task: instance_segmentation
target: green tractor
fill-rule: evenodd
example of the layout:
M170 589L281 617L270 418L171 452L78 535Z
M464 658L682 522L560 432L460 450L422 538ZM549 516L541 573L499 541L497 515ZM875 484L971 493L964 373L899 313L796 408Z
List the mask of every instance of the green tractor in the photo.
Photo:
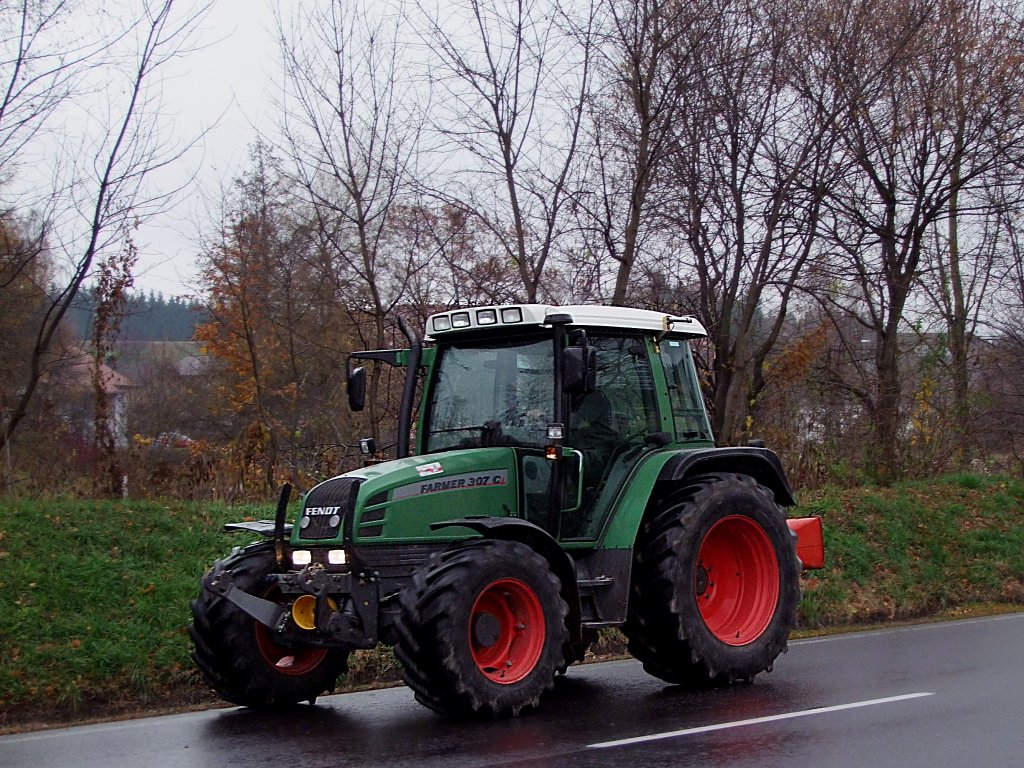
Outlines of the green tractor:
M795 503L779 459L761 445L715 448L688 341L706 335L696 319L643 310L600 306L527 305L450 310L429 317L426 340L400 322L410 348L354 353L356 360L376 360L407 369L398 422L397 459L374 463L320 483L306 494L295 524L285 524L288 488L283 489L275 520L228 525L267 538L214 563L192 605L194 658L207 682L229 702L264 708L309 700L332 690L352 651L393 644L405 680L422 704L450 717L503 717L535 708L558 674L582 658L601 627L620 627L645 671L671 684L702 685L747 681L773 666L795 624L801 570L824 564L820 518L786 519L785 509ZM357 411L365 399L365 368L348 369L349 404ZM418 415L412 414L419 377L424 381ZM415 418L415 456L409 445ZM368 439L363 453L377 452Z

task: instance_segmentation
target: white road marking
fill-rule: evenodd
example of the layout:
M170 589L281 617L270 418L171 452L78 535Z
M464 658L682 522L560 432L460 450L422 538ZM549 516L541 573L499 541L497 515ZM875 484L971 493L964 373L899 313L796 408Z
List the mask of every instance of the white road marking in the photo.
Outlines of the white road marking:
M752 725L859 708L915 699L934 695L934 692L920 692L863 701L748 719L691 728L592 744L587 747L593 749L602 749L667 739Z

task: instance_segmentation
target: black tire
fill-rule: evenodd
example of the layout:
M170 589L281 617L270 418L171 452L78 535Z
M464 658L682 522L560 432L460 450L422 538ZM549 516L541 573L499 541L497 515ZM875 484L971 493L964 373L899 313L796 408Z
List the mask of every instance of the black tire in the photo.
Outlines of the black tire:
M649 673L669 683L695 686L749 681L761 671L770 671L777 656L787 649L788 636L795 624L800 592L795 537L786 524L784 511L777 505L771 491L744 474L711 474L694 477L662 503L661 509L643 524L636 548L628 617L624 627L629 649Z
M555 672L564 666L570 644L566 620L569 608L560 593L560 582L544 558L523 543L502 540L472 540L433 555L413 576L412 583L401 593L396 655L401 662L403 678L420 703L444 715L462 718L512 717L538 706L541 696L553 686Z
M258 596L273 599L276 586L266 577L276 569L273 542L262 542L232 553L226 559L218 560L202 580L199 596L191 603L193 622L189 630L194 646L192 656L207 683L227 701L254 708L266 708L291 705L303 701L313 702L321 694L333 690L338 676L347 671L348 652L307 646L284 647L277 644L268 630L233 604L210 590L207 585L225 571L231 571L234 586Z

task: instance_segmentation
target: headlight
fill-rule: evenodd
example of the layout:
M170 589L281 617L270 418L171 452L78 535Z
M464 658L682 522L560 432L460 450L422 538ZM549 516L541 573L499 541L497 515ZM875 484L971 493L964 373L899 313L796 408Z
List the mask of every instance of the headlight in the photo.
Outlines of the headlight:
M328 550L327 557L328 563L332 565L344 565L346 562L346 554L344 550L338 549Z
M312 561L312 553L308 550L294 550L292 553L292 561L293 565L301 567L309 565Z

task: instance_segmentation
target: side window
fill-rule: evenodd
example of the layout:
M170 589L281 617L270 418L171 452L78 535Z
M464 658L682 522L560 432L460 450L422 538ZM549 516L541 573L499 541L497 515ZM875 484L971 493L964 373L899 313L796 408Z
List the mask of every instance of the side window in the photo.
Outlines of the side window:
M643 339L639 337L598 337L590 339L597 351L597 388L595 392L573 400L571 404L570 431L570 445L599 444L609 452L616 444L640 441L647 433L658 430L658 419L653 382Z
M621 441L640 441L647 433L658 430L658 418L653 383L644 341L641 337L599 338L593 340L597 350L597 388L608 400L615 420L614 425L617 438Z
M667 339L661 342L661 356L668 385L670 401L677 440L712 440L712 435L702 400L689 347L685 340Z

